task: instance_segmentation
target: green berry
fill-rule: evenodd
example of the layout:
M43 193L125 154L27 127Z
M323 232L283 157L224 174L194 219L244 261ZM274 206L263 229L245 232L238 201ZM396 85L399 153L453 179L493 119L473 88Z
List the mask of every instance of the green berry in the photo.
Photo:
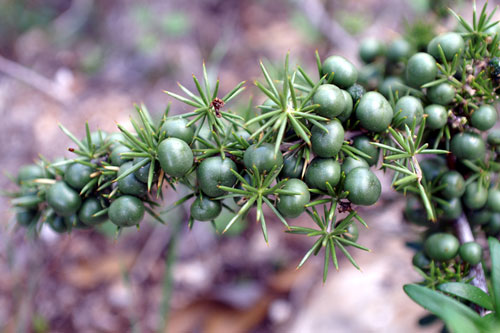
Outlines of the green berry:
M469 242L462 244L459 249L459 253L461 258L468 263L472 265L476 265L481 261L482 255L482 249L480 245L478 243L474 242Z
M224 195L226 192L217 187L220 186L232 187L236 183L237 179L231 170L237 171L237 166L231 159L227 158L223 159L219 156L214 156L206 159L201 162L196 171L199 185L204 194L210 197L216 197Z
M268 143L264 143L259 146L256 144L252 145L246 149L243 160L246 168L252 170L254 165L260 173L269 172L275 167L278 169L283 165L283 155L279 150L275 155L275 149L274 145Z
M465 193L463 197L463 201L466 207L470 209L479 209L485 206L487 202L488 196L488 190L477 182L473 182L467 185Z
M350 156L349 156L347 157L346 157L342 164L341 169L342 172L346 175L350 173L353 169L361 167L365 167L365 168L369 167L369 164L363 159L362 158L356 159Z
M344 190L349 192L348 198L353 204L360 205L373 205L379 199L381 192L381 185L376 175L368 168L359 167L350 171L346 176L344 184Z
M459 247L459 243L458 239L454 236L450 234L446 233L435 233L426 239L424 246L425 252L427 256L431 259L438 261L445 261L453 259L458 253Z
M197 197L195 201L192 204L190 208L191 217L198 221L211 221L218 217L222 209L222 206L219 200L212 200L205 196L202 197Z
M319 87L313 96L312 102L320 106L314 110L319 115L332 119L340 115L345 111L346 107L346 100L344 95L341 90L337 87L333 85L329 84L324 84Z
M474 111L471 117L471 125L476 128L482 131L488 130L496 124L498 117L496 109L490 105L481 105L478 109Z
M300 216L306 209L305 205L309 203L310 199L310 194L307 185L302 181L298 179L289 179L285 184L282 189L288 191L294 192L299 194L291 195L280 194L278 202L276 206L279 212L286 218L294 218Z
M131 173L117 181L119 191L122 193L139 197L144 197L148 194L147 185L139 180L138 180L134 173ZM128 162L122 165L121 165L117 174L118 178L122 175L128 170L133 167L133 162Z
M487 208L493 212L498 213L500 213L500 190L497 188L490 188L488 191Z
M193 152L187 143L177 138L167 138L160 143L158 147L158 159L162 168L166 174L172 177L182 177L190 170L193 164Z
M404 39L400 38L401 39L396 39L389 44L387 52L387 58L390 62L395 63L405 60L411 55L411 46L409 42Z
M401 126L408 125L410 128L415 120L417 126L421 123L424 111L422 104L419 99L412 96L405 96L400 98L396 104L394 110L394 117L399 120L402 120Z
M143 202L138 198L134 196L125 195L121 196L112 202L109 208L108 215L111 222L120 227L126 227L136 225L140 223L144 217L145 209Z
M356 110L356 116L360 121L361 125L367 130L377 132L381 132L387 129L391 122L393 117L393 111L389 103L380 93L374 92L367 92L361 99Z
M165 137L167 138L171 137L176 138L182 140L188 144L191 144L194 136L194 131L193 126L187 127L188 120L181 118L167 118L163 124L161 128L161 132L165 132Z
M486 151L485 142L479 134L472 132L465 132L454 135L451 141L450 148L451 152L459 159L477 160L478 159L482 160L485 156Z
M80 221L87 225L92 226L100 224L107 220L107 214L101 215L96 217L92 215L97 213L103 209L98 199L93 197L89 197L83 202L81 207L78 213L78 217Z
M427 96L432 103L442 105L446 105L450 104L454 100L456 92L454 87L447 83L442 83L428 88L427 92Z
M454 32L450 32L437 36L431 40L428 46L427 50L436 60L441 61L442 59L439 47L440 46L444 54L447 61L452 61L455 55L459 55L463 52L465 43L464 44L464 40L460 34Z
M446 124L448 119L448 113L446 109L441 105L436 104L432 104L425 107L424 112L427 116L426 123L426 127L435 130L443 128Z
M359 49L359 55L363 62L367 63L371 63L377 58L384 55L385 51L385 47L383 43L379 40L374 38L367 38L361 42Z
M305 176L305 180L308 185L312 188L316 188L321 190L326 191L327 189L326 183L328 182L330 186L334 187L339 182L341 173L341 168L338 162L331 158L324 158L316 157L312 161L307 168Z
M453 198L460 197L464 194L465 190L465 181L463 177L459 172L455 171L449 171L444 174L440 180L440 185L446 186L441 190L441 194L447 199L451 199Z
M461 198L455 198L448 200L446 205L441 203L440 207L443 212L441 216L441 218L445 221L452 221L457 219L461 216L463 212L462 205L460 199Z
M49 206L59 215L65 217L73 215L77 212L81 205L81 199L78 193L69 186L64 181L58 181L49 188L46 194L46 199Z
M339 87L344 89L348 88L352 85L357 81L358 73L354 65L350 61L345 58L341 56L329 56L323 63L322 67L322 71L324 75L328 75L327 79L330 79L330 76L333 76L333 83Z
M414 87L418 88L425 84L434 80L437 74L437 68L435 59L430 55L426 53L420 52L412 56L408 61L406 71L406 79L409 84Z
M311 128L311 137L312 149L314 153L318 156L326 158L329 157L335 157L340 151L342 147L344 140L344 129L342 125L338 119L334 119L328 123L322 124L328 131L327 133L321 128L315 125Z

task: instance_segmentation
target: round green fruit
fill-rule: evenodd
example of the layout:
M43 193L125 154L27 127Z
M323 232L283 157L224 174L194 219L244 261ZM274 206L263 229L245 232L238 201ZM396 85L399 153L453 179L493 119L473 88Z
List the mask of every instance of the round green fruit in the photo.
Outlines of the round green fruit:
M451 85L447 83L442 83L429 88L428 88L427 92L427 96L432 103L442 105L447 105L453 102L456 93L455 88Z
M68 226L66 225L65 218L54 214L54 215L47 217L46 221L49 225L52 230L58 233L63 233L67 231L68 231Z
M391 94L395 97L398 96L400 97L405 95L407 93L408 89L408 88L404 83L399 77L389 76L381 83L379 87L379 91L387 98L390 98Z
M425 269L429 267L430 261L423 251L419 251L413 256L412 260L412 264L417 267L421 269Z
M380 93L374 92L366 92L361 99L356 109L356 116L360 121L361 125L367 130L375 132L380 132L386 130L392 121L393 115L393 111L389 103Z
M224 195L226 192L218 188L220 185L228 187L232 187L236 182L237 179L231 170L237 171L237 166L231 159L227 158L223 159L219 156L209 157L201 162L197 169L197 177L199 185L204 194L210 197L215 197Z
M121 179L117 181L118 188L122 194L126 194L141 197L145 197L148 192L146 184L138 180L134 174L135 173L131 173ZM120 166L117 176L119 177L123 174L128 170L133 167L133 162L128 162Z
M328 190L326 184L327 182L333 187L338 184L339 180L340 180L341 170L340 164L332 158L325 158L315 157L307 168L305 176L305 180L309 187L319 189L324 191Z
M376 164L378 160L379 154L379 150L373 145L372 145L370 140L367 136L363 135L359 135L353 138L353 146L357 149L371 157L367 158L363 157L368 163L370 167Z
M383 43L379 40L374 38L367 38L361 42L359 49L359 55L362 61L366 63L371 63L377 58L384 55L385 51L385 47Z
M81 205L81 199L78 193L69 186L69 185L62 181L58 181L49 188L46 194L46 199L49 206L59 215L65 217L73 215L77 212Z
M474 242L469 242L462 244L459 249L459 252L460 256L463 260L471 265L476 265L481 261L482 255L482 249L480 245L478 243Z
M19 225L27 227L33 223L35 218L37 215L37 211L35 210L28 209L22 208L18 208L16 211L16 220Z
M426 123L426 127L435 130L443 128L446 124L448 119L448 113L445 107L441 105L436 104L432 104L425 107L424 112L427 116Z
M484 158L486 151L485 142L479 134L472 132L465 132L454 135L451 141L450 148L451 152L459 159L475 160Z
M441 194L442 194L444 198L449 199L460 197L464 194L465 190L465 181L463 177L459 172L455 171L449 171L444 174L440 180L440 185L446 186L441 190Z
M446 233L435 233L426 239L424 246L425 252L429 258L438 261L445 261L453 259L458 253L459 247L459 243L458 239L454 236L450 234Z
M384 69L383 64L373 63L363 66L360 70L358 76L357 82L365 87L369 90L375 89L380 83L383 78Z
M312 103L320 105L315 110L316 113L322 116L332 119L340 115L345 111L347 106L347 102L344 95L340 89L334 85L330 84L326 84L319 86L312 98Z
M216 200L212 200L204 196L202 197L197 197L195 201L192 204L190 208L191 217L198 221L209 221L213 220L218 217L222 209L220 201Z
M284 162L283 167L280 174L280 178L301 178L303 168L304 164L304 159L300 157L300 162L295 155L286 155L284 158Z
M350 241L355 242L358 240L359 236L359 231L357 225L353 222L349 224L346 230L346 233L342 234L342 236L346 239ZM340 223L342 222L341 220Z
M94 197L89 197L83 202L81 207L78 213L78 217L80 221L87 225L92 226L100 224L104 222L108 218L106 214L100 216L94 217L96 216L92 216L97 213L103 209L98 199Z
M349 192L348 198L353 204L366 206L375 204L381 195L381 183L375 174L368 168L359 167L352 170L346 175L344 186L344 190Z
M23 185L26 183L38 178L45 178L46 174L43 168L35 164L28 164L30 165L25 165L20 168L18 173L17 180L18 184Z
M138 198L134 196L125 195L121 196L112 202L109 208L108 215L111 222L120 227L126 227L136 225L140 223L144 217L145 209L143 202Z
M473 182L467 185L465 193L463 197L463 201L465 206L470 209L480 209L486 205L488 197L488 190L477 182Z
M449 200L448 200L446 205L440 205L440 207L442 211L441 219L445 221L453 221L459 218L462 214L463 210L460 198L454 198Z
M275 148L273 144L268 143L264 143L259 146L255 144L247 148L244 154L244 164L247 169L253 170L254 165L258 169L259 173L270 172L275 166L277 170L283 165L283 154L279 151L275 155Z
M337 117L341 122L345 122L346 121L351 117L353 109L353 100L350 94L350 93L345 90L341 90L342 94L344 95L345 101L346 102L344 111L338 116Z
M447 61L452 61L456 54L460 55L464 49L464 40L460 34L453 32L442 34L432 39L428 45L427 51L438 61L442 61L441 53L438 46L440 46L444 54Z
M396 39L389 44L387 52L387 58L390 62L395 63L399 62L408 58L411 54L411 46L409 42L404 39L400 38Z
M321 128L315 125L311 128L311 136L312 150L316 155L324 158L337 156L341 149L344 141L344 129L341 123L338 119L333 119L331 122L322 125L328 130L328 133Z
M92 167L78 163L73 163L67 167L66 171L64 175L64 181L74 189L77 190L82 190L91 180L91 174L95 171Z
M169 138L170 137L177 138L183 141L190 145L194 136L194 131L193 126L187 127L188 121L184 118L167 118L163 124L161 128L161 132L165 132L165 137Z
M322 69L323 75L328 75L327 79L330 79L330 76L333 76L333 83L339 87L344 88L348 88L356 82L358 77L358 73L354 65L350 61L345 58L341 56L330 56L323 62Z
M353 169L361 167L365 167L365 168L369 167L369 164L363 159L362 158L356 159L350 156L347 156L343 162L341 166L341 171L346 175L350 173Z
M140 181L144 183L147 183L148 181L151 163L149 162L134 172L135 177ZM158 168L154 169L153 177L153 181L157 180L158 178L158 174L157 172ZM135 158L133 162L134 165L140 163L144 158L138 157L140 158Z
M395 106L394 113L394 117L399 120L402 120L401 127L404 127L404 124L407 124L410 128L415 120L417 126L421 123L424 111L422 104L419 99L412 96L404 96L398 100Z
M490 105L483 105L473 112L470 120L472 126L482 131L488 130L496 124L498 117L496 109Z
M491 217L489 222L488 223L487 230L489 235L495 235L499 233L500 233L500 213L493 213Z
M129 161L131 160L129 159L124 157L120 154L131 152L131 150L125 146L121 145L115 145L115 146L110 155L111 164L115 166L120 166L125 163Z
M289 179L285 184L282 189L288 191L299 193L294 195L290 195L280 194L278 203L276 207L283 217L288 218L294 218L300 216L306 209L305 205L309 203L310 199L310 194L307 185L302 181L298 179Z
M252 135L245 130L238 130L234 135L239 139L240 139L249 143L251 142L250 137Z
M406 79L409 85L413 86L418 88L425 84L434 80L437 74L437 68L435 59L430 55L426 53L420 52L412 56L408 61L406 69Z
M165 173L172 177L182 177L190 170L193 164L193 152L187 143L177 138L167 138L160 143L158 147L158 152L157 156L160 163L161 167Z
M500 213L500 190L497 188L490 188L488 192L487 207L491 211L496 213Z
M495 146L499 146L500 144L500 129L492 129L488 134L487 140L488 144Z
M490 221L492 216L492 212L489 210L485 208L478 210L467 210L466 213L467 219L470 224L475 225L482 225L486 224Z

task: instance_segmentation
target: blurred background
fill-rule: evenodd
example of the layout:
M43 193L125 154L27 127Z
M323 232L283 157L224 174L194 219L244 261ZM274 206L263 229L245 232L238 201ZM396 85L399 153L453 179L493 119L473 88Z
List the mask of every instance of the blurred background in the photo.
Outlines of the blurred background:
M209 224L197 223L192 231L188 231L186 213L181 207L169 215L167 226L144 220L139 231L132 228L117 238L114 229L106 224L97 231L75 231L70 235L59 235L44 227L38 240L13 226L13 215L5 198L0 198L0 331L5 332L414 332L438 332L441 325L419 326L418 321L426 313L403 294L402 285L420 279L411 266L412 252L404 243L416 240L418 233L403 220L404 199L390 190L390 180L385 179L383 200L360 213L370 225L370 230L360 230L360 243L370 248L372 253L352 250L363 271L358 271L343 257L339 273L332 270L326 284L321 282L322 258L315 258L299 270L294 269L311 244L308 238L285 234L280 222L268 217L269 247L264 241L253 215L221 237ZM20 165L32 162L40 154L51 159L65 154L71 142L58 128L57 123L62 123L79 137L84 135L86 120L93 129L116 132L116 123L127 124L135 103L144 103L153 115L160 117L168 102L172 102L172 113L185 113L190 109L171 100L162 90L178 91L176 81L192 88L191 74L201 74L201 64L205 60L211 79L220 78L223 95L241 80L247 80L247 91L231 108L245 108L250 98L255 106L264 100L254 89L253 81L260 78L259 59L275 65L281 63L289 50L293 65L299 63L315 73L314 50L318 50L322 58L332 54L344 55L361 68L357 48L362 38L375 37L387 42L401 36L410 38L414 46L425 45L436 34L457 25L446 9L450 6L470 20L472 3L467 1L427 0L293 1L165 0L0 0L0 151L2 171L15 174ZM7 177L1 176L0 189L13 189ZM220 230L230 216L224 213L217 221Z

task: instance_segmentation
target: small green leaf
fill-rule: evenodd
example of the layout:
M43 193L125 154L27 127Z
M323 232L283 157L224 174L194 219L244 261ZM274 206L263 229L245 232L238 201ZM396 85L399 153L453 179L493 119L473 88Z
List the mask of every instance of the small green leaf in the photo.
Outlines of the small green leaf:
M489 295L479 288L474 286L470 284L458 282L448 282L448 283L439 284L438 288L440 291L457 296L466 300L474 303L488 310L493 310L493 304Z
M457 333L481 332L484 325L482 324L480 316L470 308L455 300L437 291L415 284L404 285L403 289L410 298L423 307L443 320L446 324L448 328Z
M500 242L496 239L490 236L488 240L491 257L491 274L492 294L494 301L497 315L500 316Z

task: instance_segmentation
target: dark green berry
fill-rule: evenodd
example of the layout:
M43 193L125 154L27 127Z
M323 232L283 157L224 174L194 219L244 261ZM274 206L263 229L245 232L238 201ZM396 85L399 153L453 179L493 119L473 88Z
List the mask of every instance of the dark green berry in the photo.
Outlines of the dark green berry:
M342 147L344 140L344 129L342 125L338 119L334 119L328 123L323 124L323 127L329 131L327 133L321 128L315 125L312 127L311 134L312 151L318 156L326 158L329 157L335 157L340 151Z
M425 107L424 112L427 116L426 123L426 127L434 130L443 128L446 124L448 119L448 113L445 107L441 105L436 104L432 104Z
M331 75L333 78L333 84L344 89L349 87L357 81L358 73L356 68L350 61L345 58L341 56L330 56L323 62L322 69L323 74L328 75L327 79L329 80Z

